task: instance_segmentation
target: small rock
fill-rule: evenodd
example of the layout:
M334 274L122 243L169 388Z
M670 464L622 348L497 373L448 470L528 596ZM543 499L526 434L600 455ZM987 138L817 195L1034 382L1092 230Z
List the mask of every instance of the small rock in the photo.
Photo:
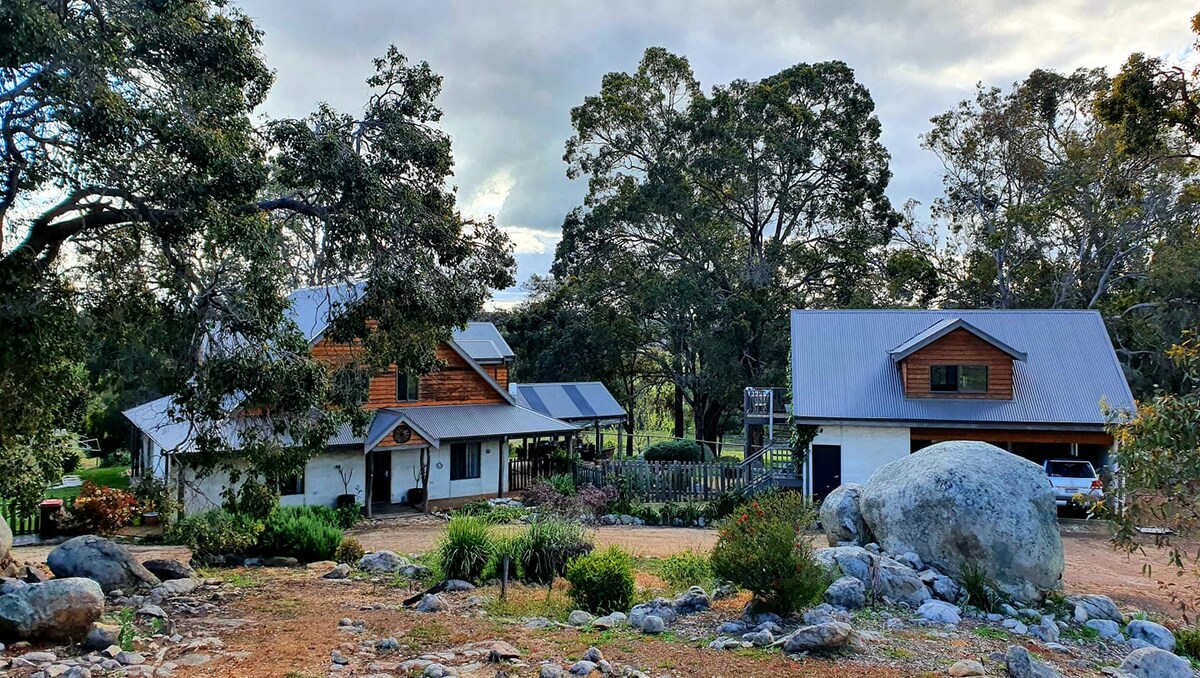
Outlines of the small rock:
M769 630L765 630L744 634L741 638L757 647L766 647L772 645L775 641L774 635Z
M840 622L829 622L810 626L803 627L784 639L783 648L785 652L792 653L817 651L837 649L848 645L852 639L853 629L847 624Z
M444 592L461 592L474 590L476 587L469 582L462 580L449 580L445 582Z
M86 649L95 650L101 650L110 646L118 643L121 627L117 625L94 622L86 637L84 644Z
M143 654L130 651L122 651L115 656L114 659L121 664L126 666L144 664L146 660Z
M1027 649L1021 646L1010 646L1005 654L1005 660L1009 674L1014 678L1063 678L1061 674L1052 668L1032 659Z
M339 580L348 578L351 569L348 564L338 564L322 576L322 579Z
M286 567L294 567L299 564L298 559L293 557L277 556L271 556L262 561L265 567L281 568Z
M1029 632L1027 626L1021 622L1015 619L1005 619L1001 624L1003 628L1007 629L1017 635L1025 635Z
M580 627L585 626L594 620L594 616L587 612L582 610L573 610L568 617L568 622L570 625Z
M917 613L921 618L932 622L951 625L956 625L961 622L961 610L956 606L943 601L931 600L919 606Z
M343 655L341 651L337 650L333 650L330 654L330 659L332 663L340 665L348 665L351 661Z
M449 607L445 601L436 594L425 594L416 607L417 611L429 613L444 611Z
M1160 648L1148 647L1135 650L1125 657L1119 668L1128 674L1140 678L1191 678L1193 674L1189 661Z
M377 651L394 651L399 649L400 645L397 639L393 637L390 637L382 639L376 641L374 646Z
M948 675L957 678L963 678L975 676L982 676L986 675L985 669L981 663L971 660L960 660L951 666L948 670Z
M1054 624L1039 623L1028 627L1028 631L1030 635L1045 643L1055 643L1059 640L1060 634L1058 626Z
M168 616L161 606L152 604L146 605L138 609L137 615L142 617L167 618Z
M665 622L662 618L655 615L644 615L640 628L643 632L649 634L655 634L663 632L666 626Z
M379 573L393 573L405 566L410 565L408 560L399 556L393 552L384 550L366 554L357 562L357 568L366 572Z
M866 586L859 578L848 576L843 576L832 583L827 589L824 595L825 602L833 606L849 610L856 610L862 608L866 603Z
M1117 640L1122 639L1120 627L1117 623L1107 619L1090 619L1085 622L1085 627L1095 630L1100 638L1104 640Z
M572 665L568 670L569 673L576 676L586 676L597 670L597 664L590 661L582 660Z
M458 676L458 671L454 669L435 662L426 666L422 674L424 678L446 678L452 676Z
M597 618L592 621L593 628L603 630L613 628L625 623L628 619L627 615L621 612L612 612L614 613Z
M736 635L740 636L746 633L748 628L746 624L740 621L729 621L731 622L726 622L717 627L716 632L720 634Z
M1126 633L1131 641L1140 640L1151 646L1173 653L1176 645L1176 640L1172 632L1162 625L1145 620L1133 620L1126 626Z
M517 659L521 656L521 652L514 646L504 641L494 641L489 649L488 658L489 661L495 663L507 660Z
M562 678L563 671L561 666L557 664L542 664L542 668L538 673L538 678Z
M825 603L804 612L802 616L802 620L805 625L815 625L827 623L834 621L832 614L833 610L829 604Z
M584 654L581 658L584 661L588 661L597 664L604 660L603 654L599 648L592 645Z
M190 579L198 576L194 569L178 560L168 559L152 559L142 562L143 567L163 581L179 579Z
M706 592L700 587L693 586L686 592L682 594L674 600L673 604L676 612L680 615L685 615L708 610L711 608L710 599Z

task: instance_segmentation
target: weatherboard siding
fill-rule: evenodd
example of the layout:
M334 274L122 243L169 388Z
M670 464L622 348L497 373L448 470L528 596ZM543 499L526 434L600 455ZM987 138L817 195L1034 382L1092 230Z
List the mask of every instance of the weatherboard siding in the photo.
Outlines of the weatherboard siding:
M446 344L441 344L437 351L437 358L445 364L441 369L421 377L417 401L397 401L396 396L396 373L395 368L372 377L369 382L368 400L364 407L368 409L459 404L506 403L502 395L494 388L455 351ZM312 348L313 356L336 368L352 362L357 358L353 347L321 340ZM507 382L507 368L502 368L503 379Z
M909 356L901 363L902 377L907 398L993 399L1013 399L1013 360L1011 356L966 330L958 329ZM981 393L935 392L930 389L930 368L934 365L986 365L988 369L988 391Z

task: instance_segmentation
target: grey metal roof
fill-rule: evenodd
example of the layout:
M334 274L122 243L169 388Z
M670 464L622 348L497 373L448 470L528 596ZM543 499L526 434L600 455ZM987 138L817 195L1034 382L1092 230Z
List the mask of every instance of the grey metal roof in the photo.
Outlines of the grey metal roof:
M519 404L551 417L567 421L571 421L621 418L627 416L625 411L602 383L594 382L578 382L509 384L509 391L517 400Z
M1117 410L1133 409L1133 399L1100 314L1091 311L1017 310L863 311L795 311L791 312L793 415L811 421L863 421L963 425L1036 424L1097 427L1106 423L1100 401ZM891 351L940 321L960 318L1005 344L1018 347L1027 354L1025 361L1014 362L1014 396L1012 400L904 398L899 368L891 358Z
M493 323L487 322L471 322L463 329L455 330L454 338L475 360L502 359L515 359L515 354Z
M1026 354L1008 345L959 317L943 318L890 351L891 356L894 362L900 362L905 358L957 329L962 329L976 336L999 349L1017 360L1026 360Z
M409 424L419 435L434 445L439 445L442 440L499 436L510 436L574 432L577 428L570 424L517 405L503 404L475 404L465 405L423 406L400 408L387 408L378 410L363 447L368 450L378 445L395 426L402 422Z
M193 422L183 419L175 409L173 397L165 396L158 399L124 411L124 416L137 428L148 436L160 447L167 451L192 452L197 429ZM255 417L234 417L220 422L217 431L223 442L232 449L240 449L246 436L252 432L259 437L275 437L284 447L292 443L291 436L276 434L267 422ZM350 424L344 424L327 443L331 446L362 445L366 436L355 434Z

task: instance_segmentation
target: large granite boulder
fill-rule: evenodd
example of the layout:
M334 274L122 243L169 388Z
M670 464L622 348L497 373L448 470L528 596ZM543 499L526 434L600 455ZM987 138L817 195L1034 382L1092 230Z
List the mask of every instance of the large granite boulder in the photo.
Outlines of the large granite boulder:
M84 578L63 578L29 585L0 597L0 639L7 643L16 640L82 640L86 638L92 626L103 614L105 605L104 592L95 580Z
M0 516L0 561L7 559L13 544L13 535L10 528L3 516Z
M1194 675L1189 661L1170 652L1156 647L1147 647L1133 650L1120 664L1119 669L1126 675L1138 678L1190 678Z
M950 574L961 573L966 566L979 566L1003 592L1022 602L1041 602L1046 591L1061 588L1064 559L1054 499L1048 480L1040 466L984 442L942 442L880 467L862 488L859 506L868 529L885 552L897 553L914 552L927 564Z
M56 577L84 577L96 581L105 592L117 589L132 591L142 587L151 588L160 584L160 580L137 561L127 549L104 538L92 535L84 535L68 540L51 551L47 558L47 564Z
M861 485L856 483L847 483L839 486L829 493L822 502L819 511L820 522L831 547L844 543L851 543L863 545L872 541L870 534L859 508Z

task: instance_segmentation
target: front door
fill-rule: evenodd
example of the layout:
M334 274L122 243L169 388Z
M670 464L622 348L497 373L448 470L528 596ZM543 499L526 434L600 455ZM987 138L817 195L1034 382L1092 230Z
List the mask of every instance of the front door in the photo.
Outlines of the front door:
M391 484L392 461L390 450L374 450L372 454L372 482L371 491L372 503L390 503L392 499L391 494Z
M812 445L812 486L813 500L817 502L821 501L834 489L841 484L841 447L837 445Z

